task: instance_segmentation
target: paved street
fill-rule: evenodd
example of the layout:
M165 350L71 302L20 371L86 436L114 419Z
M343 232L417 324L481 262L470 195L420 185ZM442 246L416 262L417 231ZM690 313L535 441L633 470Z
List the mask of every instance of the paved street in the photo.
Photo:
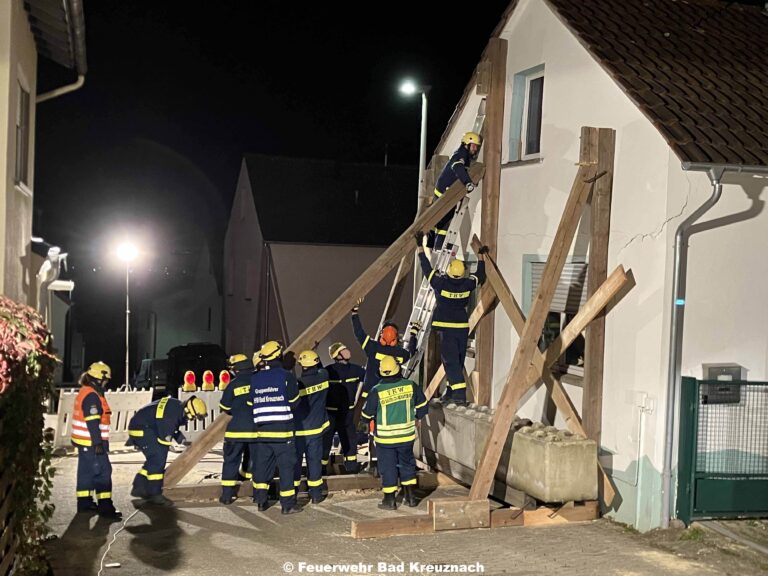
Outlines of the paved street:
M248 502L225 508L217 503L179 503L176 509L140 509L111 547L105 563L120 562L120 568L105 568L103 574L139 576L162 573L195 576L231 574L260 575L284 574L284 564L290 562L299 573L300 562L372 565L368 574L392 573L401 566L409 574L410 562L462 564L481 563L485 574L548 575L599 575L648 576L661 574L704 575L724 572L651 546L640 535L607 521L550 527L445 532L433 535L358 541L350 537L350 520L426 512L426 503L422 502L418 509L399 508L397 512L380 512L376 506L381 496L375 491L334 494L320 506L311 506L299 515L283 517L277 506L261 514ZM73 517L76 458L67 456L57 462L54 529L59 538L49 544L55 575L59 576L97 574L100 560L120 524L107 524L94 518ZM141 457L130 449L113 454L116 503L128 515L135 511L128 494L131 478L141 464ZM201 482L206 475L220 471L220 456L213 452L186 478L185 483ZM430 496L463 493L461 487L442 487ZM389 563L388 572L379 570L378 562Z

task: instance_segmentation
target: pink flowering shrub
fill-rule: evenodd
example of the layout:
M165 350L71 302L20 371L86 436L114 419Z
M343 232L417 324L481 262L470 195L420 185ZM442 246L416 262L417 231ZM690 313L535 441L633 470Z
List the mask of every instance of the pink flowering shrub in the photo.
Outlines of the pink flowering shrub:
M31 308L0 295L0 475L13 479L12 491L6 498L11 498L10 520L17 546L13 572L20 574L46 574L47 566L42 542L49 532L47 524L53 514L53 506L50 502L53 475L54 471L51 467L52 438L43 438L43 402L50 392L57 360L51 350L51 336L38 313Z

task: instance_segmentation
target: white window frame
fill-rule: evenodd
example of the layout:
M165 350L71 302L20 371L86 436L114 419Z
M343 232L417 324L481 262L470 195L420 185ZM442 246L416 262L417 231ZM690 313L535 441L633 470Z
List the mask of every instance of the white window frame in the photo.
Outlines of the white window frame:
M29 186L31 162L31 146L32 138L31 134L32 112L33 101L31 92L23 77L20 73L16 85L17 94L16 111L14 125L14 152L15 156L14 167L14 183L16 188L23 193L31 196L31 190ZM26 161L22 174L18 174L18 167L20 152L22 152ZM21 143L27 148L22 151L17 138L20 125L24 129L23 136L24 141ZM28 102L26 118L22 118L23 111L22 106L23 94L25 94Z
M541 144L538 152L530 154L525 153L527 146L527 133L530 99L530 87L531 81L540 78L544 78L544 70L526 76L525 81L525 94L523 107L520 140L521 144L520 148L520 160L530 160L542 158L541 148ZM543 117L543 95L542 98L542 108L541 112ZM541 133L539 137L541 140Z

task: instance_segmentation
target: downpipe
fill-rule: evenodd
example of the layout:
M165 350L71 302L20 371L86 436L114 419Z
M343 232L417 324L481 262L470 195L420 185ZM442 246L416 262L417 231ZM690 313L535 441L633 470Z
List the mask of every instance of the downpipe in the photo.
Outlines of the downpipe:
M671 319L669 343L668 383L667 384L664 465L662 477L662 528L668 528L672 512L671 508L674 485L672 473L675 431L675 416L680 392L682 347L686 286L688 245L688 229L718 202L722 193L721 178L726 170L726 166L713 166L707 170L712 187L712 195L681 223L676 230L673 275L673 285L671 301Z

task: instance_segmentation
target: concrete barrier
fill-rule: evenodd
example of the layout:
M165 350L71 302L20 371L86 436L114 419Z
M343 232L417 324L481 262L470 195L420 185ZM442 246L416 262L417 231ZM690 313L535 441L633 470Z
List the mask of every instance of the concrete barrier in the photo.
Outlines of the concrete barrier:
M112 411L112 417L110 431L110 443L125 442L128 437L128 422L137 410L152 401L152 389L137 391L106 391L106 398ZM60 390L59 404L54 442L54 449L70 446L71 430L70 426L75 398L78 393L79 388Z
M574 500L591 500L597 498L597 448L594 442L554 428L515 418L507 437L495 475L491 495L521 508L531 500L525 496L532 496L546 502L560 502ZM421 427L415 453L427 464L467 484L471 484L489 434L494 410L471 404L467 407L445 406L433 401ZM526 438L519 442L520 430L526 430Z

